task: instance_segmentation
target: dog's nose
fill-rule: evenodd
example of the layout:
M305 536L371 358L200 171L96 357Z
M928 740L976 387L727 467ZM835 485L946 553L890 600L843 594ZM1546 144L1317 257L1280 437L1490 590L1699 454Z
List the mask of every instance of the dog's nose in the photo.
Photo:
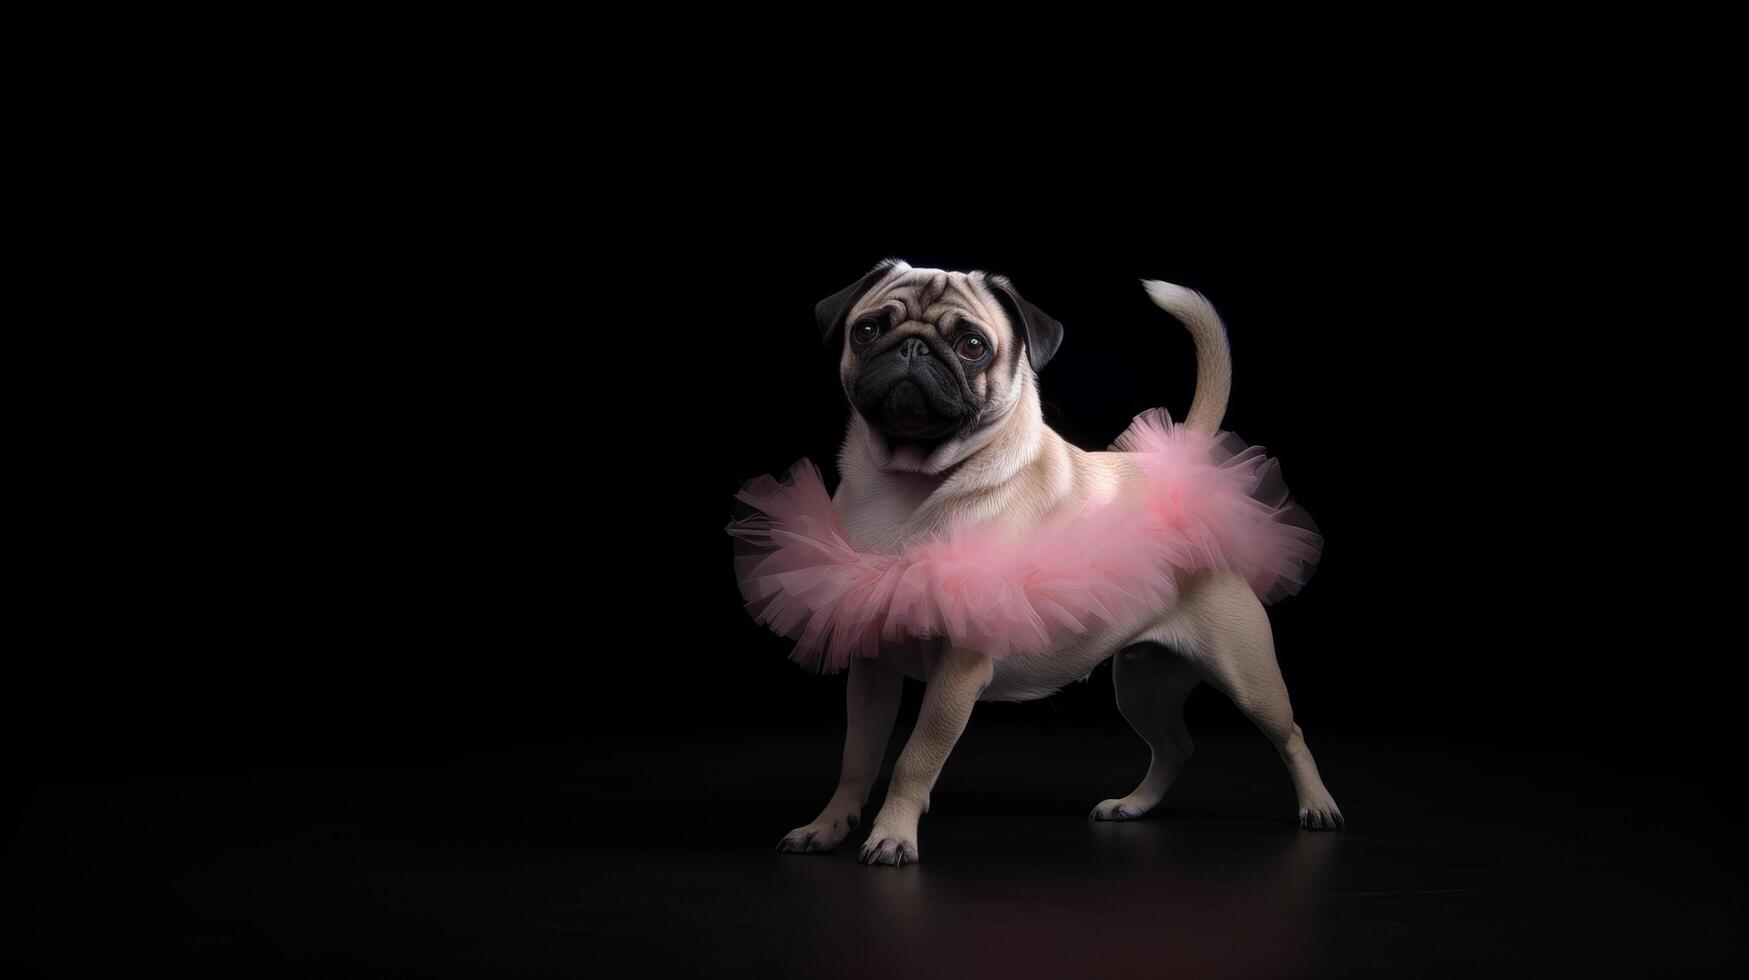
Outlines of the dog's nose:
M912 337L901 342L896 349L901 360L908 364L916 360L927 358L930 352L927 344L919 338Z

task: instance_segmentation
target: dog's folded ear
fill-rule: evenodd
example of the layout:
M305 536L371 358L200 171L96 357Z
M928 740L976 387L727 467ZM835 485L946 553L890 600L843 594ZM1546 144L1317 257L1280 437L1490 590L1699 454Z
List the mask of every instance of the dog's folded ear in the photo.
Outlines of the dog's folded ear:
M1028 357L1034 372L1040 371L1059 349L1064 331L1063 325L1022 297L1004 275L987 275L985 281L1003 308L1018 336L1023 334Z
M818 302L815 307L815 314L823 344L830 345L838 331L842 328L849 312L856 302L891 271L909 268L908 264L901 259L889 257L883 260L856 282Z

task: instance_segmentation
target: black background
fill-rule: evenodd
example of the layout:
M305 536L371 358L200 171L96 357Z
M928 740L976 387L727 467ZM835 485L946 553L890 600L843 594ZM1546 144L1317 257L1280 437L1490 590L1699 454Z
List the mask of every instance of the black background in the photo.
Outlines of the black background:
M1327 540L1308 588L1271 609L1280 660L1307 736L1380 746L1409 735L1472 750L1465 769L1524 788L1560 783L1561 771L1491 772L1533 742L1596 773L1620 795L1523 804L1539 826L1653 810L1662 791L1733 798L1737 689L1730 680L1736 535L1733 275L1733 81L1719 24L1674 20L948 20L873 10L844 20L119 20L36 23L19 35L14 375L19 583L6 693L12 782L366 760L580 738L616 777L579 783L605 814L677 771L678 746L841 725L844 676L809 676L740 608L724 526L741 482L810 456L831 480L848 412L811 308L882 259L1003 273L1067 331L1041 382L1047 422L1078 446L1101 449L1142 409L1190 404L1194 353L1185 332L1146 300L1137 279L1162 278L1204 291L1227 320L1236 374L1226 426L1272 452ZM1092 729L1119 724L1106 666L1046 702L979 705L972 728L1040 720ZM1192 730L1242 719L1205 689L1188 706ZM81 914L43 914L40 936L78 948ZM60 852L17 841L49 881ZM835 734L792 745L829 765ZM1448 760L1421 752L1414 770L1431 781ZM1348 771L1346 785L1381 785L1399 776ZM1633 781L1648 770L1693 777L1664 785ZM745 780L745 821L766 777Z
M1720 645L1693 635L1718 608L1730 498L1725 477L1727 71L1717 33L1704 24L1599 21L1037 22L979 19L911 28L745 21L616 24L205 22L56 25L26 86L35 121L25 288L56 384L26 427L51 457L28 481L48 490L35 526L49 544L30 586L54 616L18 664L12 696L46 720L26 731L38 767L110 766L147 755L246 758L641 725L700 729L740 719L835 717L841 680L807 676L739 609L723 527L739 482L809 456L831 471L847 412L811 306L890 254L922 266L999 271L1067 326L1064 347L1041 378L1048 422L1080 446L1102 449L1137 411L1189 404L1193 349L1181 329L1147 302L1136 279L1163 278L1205 291L1228 321L1237 375L1226 426L1274 453L1328 541L1309 589L1273 609L1282 665L1306 726L1573 730L1624 740L1721 719ZM1011 710L1111 713L1105 671L1050 703ZM1205 693L1194 713L1229 711Z

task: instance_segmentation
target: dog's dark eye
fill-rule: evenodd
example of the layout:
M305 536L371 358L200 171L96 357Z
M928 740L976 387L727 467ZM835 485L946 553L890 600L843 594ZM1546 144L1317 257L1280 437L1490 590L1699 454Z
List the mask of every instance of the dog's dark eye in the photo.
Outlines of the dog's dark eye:
M955 348L958 355L969 361L976 361L983 357L987 350L987 346L982 337L975 334L968 334L957 342Z
M872 342L880 332L879 323L874 320L863 320L856 324L852 332L853 340L859 344L866 344Z

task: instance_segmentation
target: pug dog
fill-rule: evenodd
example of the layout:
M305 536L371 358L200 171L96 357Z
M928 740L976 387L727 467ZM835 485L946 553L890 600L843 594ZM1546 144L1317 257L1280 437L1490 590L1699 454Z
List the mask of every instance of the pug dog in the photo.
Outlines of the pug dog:
M1025 299L1003 275L918 268L891 257L815 307L823 342L840 345L839 374L852 414L838 457L841 482L831 498L846 532L858 547L887 552L965 518L1025 528L1066 506L1107 500L1143 476L1124 452L1087 452L1062 439L1042 419L1037 378L1063 341L1063 325ZM1094 805L1089 820L1138 819L1159 804L1194 750L1181 710L1190 692L1205 680L1228 697L1270 738L1293 779L1301 829L1342 829L1344 817L1326 787L1290 706L1264 606L1247 582L1233 572L1203 570L1179 574L1177 602L1134 622L1113 623L1081 635L1051 656L996 659L937 640L883 646L878 657L856 657L848 670L846 735L838 785L818 817L784 835L776 850L794 853L831 852L859 824L889 740L905 676L926 684L919 717L893 768L888 792L859 854L863 864L906 865L920 860L919 825L940 772L978 701L1021 701L1048 697L1112 657L1118 710L1151 749L1151 764L1134 790ZM1142 281L1151 300L1187 327L1197 346L1196 392L1184 424L1213 432L1223 419L1230 387L1230 357L1223 323L1202 294L1168 282Z

